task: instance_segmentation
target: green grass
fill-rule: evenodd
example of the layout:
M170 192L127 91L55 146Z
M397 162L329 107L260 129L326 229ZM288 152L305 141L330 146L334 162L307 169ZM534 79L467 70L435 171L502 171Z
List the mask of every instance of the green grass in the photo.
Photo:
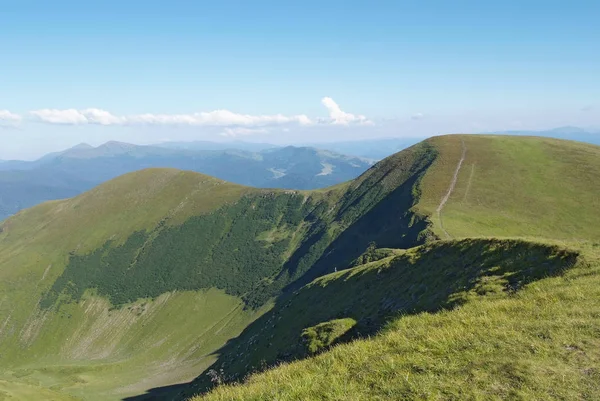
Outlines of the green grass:
M303 330L301 336L303 344L309 354L314 354L325 350L341 339L357 324L356 320L349 318L343 318L341 319L335 319L309 327Z
M600 395L600 330L600 266L598 255L600 248L597 244L594 249L583 249L577 263L562 274L534 281L514 292L503 291L496 284L490 287L487 273L470 289L457 293L464 302L459 308L403 314L390 320L376 336L336 346L329 351L310 359L281 365L274 369L252 376L242 385L221 386L205 396L193 400L262 400L266 399L289 400L386 400L390 399L471 400L517 399L530 400L598 399ZM525 268L531 264L530 257L515 249L506 256L517 257L515 267ZM313 285L328 285L343 281L347 273L322 278ZM372 266L365 266L362 270L381 269L378 261ZM481 294L482 284L492 290ZM329 295L341 297L340 293L332 290ZM544 246L522 243L525 247ZM359 270L353 274L365 274Z
M38 386L25 383L20 383L13 380L7 381L0 379L0 400L4 401L13 400L34 400L36 399L41 400L64 401L75 401L79 399L77 398L61 392L45 388L41 388Z
M282 366L265 373L251 376L245 385L218 388L206 399L590 399L600 398L600 391L595 384L598 379L600 332L592 328L600 325L600 310L593 300L598 298L598 250L600 238L600 187L590 184L600 181L600 148L591 145L543 138L455 135L432 138L428 142L437 155L417 187L419 195L413 209L416 215L427 215L433 232L438 238L446 238L441 222L451 238L502 236L536 241L523 243L583 249L584 258L561 279L546 278L529 284L515 294L505 295L505 286L493 275L485 275L466 293L456 293L447 298L459 303L435 304L441 308L437 313L427 308L416 314L401 310L402 317L392 318L381 333L370 339L339 346L317 358ZM282 329L274 328L268 342L257 340L254 351L242 358L258 370L275 363L304 356L301 342L296 337L302 326L314 328L315 320L350 316L353 320L368 317L368 322L386 321L378 307L370 307L369 297L390 303L390 294L362 277L357 288L344 280L336 286L325 286L327 296L296 302L289 322L273 316ZM437 280L445 276L430 264L427 269L413 277L388 278L391 293L408 294L424 285L431 294L440 295L445 292ZM448 190L465 144L466 152L455 186L438 217L436 211ZM237 361L221 357L225 373L230 362L231 378L238 381L244 374ZM458 260L445 256L444 261L458 267L464 266L463 252ZM560 299L571 291L586 302L581 305L572 297L561 303ZM504 250L501 256L502 263L509 262L516 253ZM253 325L240 337L241 341L254 334ZM449 283L460 284L460 276L447 277ZM201 389L207 384L200 378L194 388ZM543 267L542 259L533 258L534 266ZM353 269L353 274L369 268L371 264ZM306 305L327 305L325 317L321 308ZM531 330L541 333L543 345ZM336 307L336 299L342 299L342 308ZM383 263L408 257L404 254ZM547 301L543 314L537 309ZM315 280L309 288L328 278ZM384 161L392 164L397 155ZM371 259L362 255L358 262ZM554 333L551 339L542 333ZM547 352L538 355L538 347ZM392 337L397 343L387 344ZM366 299L359 295L367 291Z
M581 143L547 138L476 135L455 135L432 138L430 142L439 150L439 156L423 178L423 194L415 208L433 218L435 233L444 238L435 211L447 191L461 154L461 141L466 145L466 156L461 168L455 188L442 211L443 224L453 238L480 236L501 236L560 239L569 241L588 240L600 240L600 186L594 184L600 181L600 147Z
M313 353L306 341L307 330L315 332L313 338L320 339L315 330L325 323L325 329L348 318L355 322L351 329L338 334L334 340L342 342L375 334L390 319L398 315L409 315L453 309L479 297L498 298L505 297L519 291L527 284L542 278L560 274L577 262L579 252L561 247L519 240L477 239L433 243L351 269L324 276L303 288L291 297L281 299L271 311L260 318L246 329L241 336L222 350L219 360L213 369L223 372L225 377L232 379L242 378L250 371L260 370L284 360L303 358ZM198 390L209 384L205 378L194 385Z
M134 309L113 310L105 299L89 295L79 303L65 303L48 310L40 309L39 304L43 295L61 275L69 260L69 253L84 254L110 239L121 244L133 231L154 228L162 221L165 226L178 225L193 215L206 214L226 203L234 202L251 189L230 184L199 174L174 170L153 169L130 174L104 184L74 199L51 202L23 211L1 224L0 239L0 379L15 384L14 394L20 394L28 389L39 394L39 399L50 399L49 392L82 396L86 399L119 399L122 391L126 395L140 394L153 385L188 380L215 360L209 354L241 331L260 311L244 311L239 299L214 290L189 293L164 294L154 300L139 300L129 306ZM139 308L148 312L139 314ZM198 310L202 304L207 309ZM79 373L71 373L75 367Z
M282 241L289 241L278 252L279 270L264 278L255 294L264 298L306 272L347 225L364 213L364 209L352 212L354 217L332 230L327 223L337 218L334 207L347 192L350 185L340 185L330 191L305 192L301 191L257 190L238 186L198 174L173 170L152 169L126 175L73 199L47 203L22 212L1 224L0 239L0 377L23 388L46 389L87 399L114 399L143 393L153 387L189 381L215 361L217 350L271 306L263 300L259 309L247 309L238 292L233 296L207 288L168 287L163 294L139 289L142 282L137 275L125 280L101 280L73 289L80 277L119 277L135 264L144 280L151 279L152 261L168 256L156 272L170 274L175 271L197 274L195 255L179 260L181 252L174 252L173 244L180 245L181 251L190 253L185 241L196 241L200 251L209 250L212 258L217 252L228 252L229 260L215 259L226 269L239 269L240 275L260 273L242 255L251 245L264 253L274 252ZM212 219L242 206L244 210L218 226L220 233L209 238L216 246L207 247L200 234L208 232L194 222ZM140 233L144 233L143 246L132 253L141 264L107 257L125 246ZM71 266L73 260L85 261L98 251L105 262L117 260L108 266L87 263ZM277 201L299 197L300 201L283 207L283 213L273 206ZM128 294L111 293L112 288L99 285L113 283ZM46 296L53 287L57 289L58 297L46 303ZM340 249L333 253L343 260L354 257ZM252 222L253 213L265 215L262 223ZM212 262L205 267L220 272ZM244 234L248 229L259 231L249 236ZM260 268L260 258L253 261Z
M471 377L496 389L498 397L521 390L526 398L549 380L547 371L538 378L522 378L546 365L541 355L520 359L502 339L502 330L491 333L485 346L482 328L496 326L525 331L529 323L551 328L549 319L532 322L526 309L519 327L519 314L501 308L539 295L533 288L569 288L582 296L590 314L583 315L575 303L564 302L562 315L581 313L581 325L598 324L588 298L598 295L583 282L597 280L595 267L587 268L580 262L562 278L563 258L594 259L600 239L600 187L600 148L572 142L535 138L483 136L449 136L433 138L384 160L354 181L317 191L259 190L235 185L199 174L167 169L144 170L115 179L73 199L50 202L22 212L0 224L0 390L22 399L57 399L73 397L89 400L118 399L198 377L187 393L206 389L206 369L223 366L224 380L239 379L256 370L318 353L323 355L251 377L248 386L224 387L212 396L231 393L233 398L269 397L269 391L282 391L280 399L336 398L346 386L358 397L402 398L402 393L417 398L446 398L440 389L456 375L455 391L468 391L460 384ZM468 328L473 331L474 347L490 347L490 365L468 352L460 367L448 362L446 373L410 373L426 380L407 387L391 380L382 366L391 350L385 336L412 336L400 328L409 323L418 339L398 347L423 344L407 361L433 358L429 334ZM441 212L444 228L456 242L435 242L444 236L436 210L447 191L461 154L463 140L467 150L455 187ZM511 381L496 383L496 371L503 378L502 356L524 362L510 367L524 384L525 391ZM452 319L479 323L480 315L468 312L486 310L491 318L487 327L453 326ZM336 354L338 373L310 382ZM558 371L574 369L572 359L559 363L552 356L547 365ZM355 372L373 372L373 379L387 382L385 392ZM490 398L475 388L463 398ZM397 356L393 363L404 373L408 362ZM448 333L447 355L455 355L454 341ZM568 318L563 319L556 338L564 338ZM215 280L196 279L201 271L210 272ZM585 389L586 378L567 376ZM558 342L547 345L558 354ZM554 391L573 389L573 383ZM46 298L52 288L57 298ZM163 277L161 286L150 281ZM366 251L373 241L378 249Z
M240 300L215 290L204 292L182 292L165 294L153 301L149 300L140 301L125 308L113 310L105 299L89 295L80 304L66 304L44 322L44 328L26 350L5 351L2 379L50 389L92 400L119 399L124 396L140 394L154 386L188 381L213 363L217 357L211 353L225 344L228 339L235 336L262 311L245 311Z

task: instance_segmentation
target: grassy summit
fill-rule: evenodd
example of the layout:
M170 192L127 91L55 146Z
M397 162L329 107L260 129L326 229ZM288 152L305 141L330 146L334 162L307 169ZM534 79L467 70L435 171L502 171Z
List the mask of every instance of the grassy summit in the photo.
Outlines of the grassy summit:
M567 298L554 332L544 313L535 323L523 303L530 299L543 306L545 298L535 288L579 291L585 300L593 296L600 231L600 186L600 147L541 138L456 135L432 138L380 162L354 181L319 191L264 190L240 186L195 173L161 169L146 170L122 176L71 200L50 202L17 214L0 225L0 391L26 399L55 397L105 400L138 395L152 388L185 382L201 375L190 386L157 390L167 398L186 396L282 362L325 354L252 377L248 385L218 390L209 397L313 399L319 396L335 398L345 390L379 389L361 396L442 398L455 380L454 392L464 388L460 381L476 375L482 386L501 386L494 395L529 394L554 377L540 367L574 373L574 361L557 362L561 342L567 337L593 361L594 331L586 331L599 317L591 303L570 337L566 331L579 305ZM502 330L525 331L529 322L550 333L546 353L505 369L519 379L491 381L504 367L475 358L481 347L489 347L490 358L517 355L531 336L515 337L515 349L501 340ZM472 329L474 349L452 343L437 351L420 333L441 335L453 317L480 324ZM429 379L407 387L380 365L397 344L399 356L388 361L394 367L413 361L417 369L407 373ZM385 341L407 323L415 328L409 343ZM571 398L577 385L591 387L583 372L559 393ZM336 367L336 375L316 380L322 362ZM462 350L473 352L454 367L451 356ZM489 311L487 325L482 323L470 311ZM520 394L514 386L521 379L529 387ZM405 349L416 344L413 357L404 359ZM527 382L533 373L540 371L538 382ZM432 370L442 360L448 370ZM523 307L523 320L513 311ZM463 393L484 398L485 393ZM345 344L369 335L373 338Z
M436 137L428 140L439 152L438 158L426 174L421 186L422 194L417 207L420 212L432 216L435 232L442 238L448 238L441 229L439 218L436 211L440 203L441 193L446 194L464 145L465 157L460 169L455 187L441 212L444 227L453 238L473 236L514 236L532 238L550 238L566 240L600 240L600 214L594 212L600 209L599 187L593 184L600 182L600 148L594 145L548 138L499 136L459 135Z

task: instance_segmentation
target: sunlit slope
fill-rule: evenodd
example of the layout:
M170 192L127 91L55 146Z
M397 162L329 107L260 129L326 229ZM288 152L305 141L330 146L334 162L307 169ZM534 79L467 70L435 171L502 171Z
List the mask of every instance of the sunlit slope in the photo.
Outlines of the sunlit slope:
M484 238L438 242L404 251L397 251L382 259L319 278L289 297L282 298L272 310L257 320L237 339L222 350L218 363L213 368L229 380L238 379L253 371L284 361L307 357L316 352L326 349L329 345L375 334L387 320L397 316L427 312L434 313L444 309L453 309L483 296L501 298L522 290L526 285L542 278L561 274L578 263L582 264L578 251L559 246L516 240L502 240ZM205 376L194 385L200 389L210 384Z
M513 399L536 400L592 400L600 398L600 332L600 273L599 244L578 249L556 245L510 240L479 239L453 241L409 251L405 254L321 278L300 291L287 304L276 310L268 322L273 328L275 347L295 336L291 351L310 353L312 345L327 351L315 357L275 367L267 372L250 376L244 384L220 387L204 397L197 397L192 400L312 400L317 399L354 400L397 400L401 399L446 400L498 400ZM376 318L394 309L397 313L378 335L344 344L348 336L366 314ZM438 309L450 303L461 307L450 309ZM290 324L289 332L278 327L286 322ZM264 346L265 342L261 337L256 346ZM238 350L244 358L247 350ZM297 329L308 324L302 333ZM267 346L267 359L272 354Z
M427 141L438 151L438 156L423 178L422 195L416 208L431 217L435 233L442 238L454 238L478 236L512 236L562 239L567 240L600 239L600 172L600 147L577 142L537 137L527 137L476 135L453 135L432 138ZM440 205L450 189L460 162L456 183L447 200L440 210Z
M87 399L118 399L123 394L135 394L159 382L166 384L186 379L212 362L208 354L238 332L252 319L253 312L244 312L241 301L220 291L167 293L153 300L141 300L116 311L106 299L90 294L79 303L67 303L49 308L40 308L40 302L50 286L62 274L71 254L85 254L110 239L118 243L126 239L132 232L151 228L162 222L166 225L177 224L193 214L207 213L226 202L234 202L249 190L202 175L174 170L146 170L119 178L71 200L51 202L22 212L5 222L0 233L0 351L0 383L7 382L0 389L20 399L44 398L49 392L42 389L52 387L53 391L85 394ZM164 368L170 363L178 368L165 373ZM143 380L149 380L153 383L144 385Z

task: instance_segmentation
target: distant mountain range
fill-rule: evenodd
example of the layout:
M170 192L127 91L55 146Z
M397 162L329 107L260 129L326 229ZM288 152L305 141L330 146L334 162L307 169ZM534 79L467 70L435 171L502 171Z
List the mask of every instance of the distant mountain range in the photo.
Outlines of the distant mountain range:
M30 207L44 201L75 196L103 182L129 172L152 167L169 167L200 172L239 184L257 187L272 187L290 189L312 189L325 187L355 178L367 169L373 162L384 158L416 143L419 138L386 138L380 139L308 144L301 146L280 147L272 144L237 141L220 143L207 141L183 142L169 142L146 146L112 141L96 147L83 143L66 150L48 154L35 161L0 160L0 220L24 208ZM492 133L525 136L539 136L573 140L600 145L600 131L588 130L577 127L566 126L544 131L505 131Z
M322 149L342 154L351 155L368 159L375 161L380 160L388 156L419 142L423 138L386 138L382 139L374 139L336 142L330 142L316 143L318 142L296 144L299 147L310 147ZM241 141L227 142L194 141L190 142L169 142L159 143L151 146L181 150L229 150L233 149L254 152L259 152L270 149L281 148L281 146L272 144L245 142Z
M172 149L185 150L229 150L234 149L255 152L259 152L265 150L281 147L276 145L264 143L257 143L240 141L224 142L198 141L192 141L190 142L165 142L153 145L154 146ZM320 146L314 146L318 148Z
M424 139L421 137L411 137L407 138L391 138L375 139L359 140L324 143L308 143L303 145L325 149L340 153L376 160L380 160L409 147Z
M51 153L35 161L5 161L0 164L0 220L23 209L45 201L75 196L103 182L129 172L152 167L167 167L200 172L243 185L265 188L272 187L290 189L315 189L337 184L357 177L372 165L371 161L357 157L346 156L334 152L307 147L287 147L266 149L256 152L236 149L226 150L206 150L180 149L172 144L165 146L142 146L112 141L97 147L81 144L61 152Z
M310 147L327 150L337 153L354 156L377 161L416 144L424 138L416 136L415 137L393 138L383 138L328 142L312 142L292 145L298 147ZM203 141L175 141L158 143L143 148L159 148L183 151L218 151L233 150L251 152L260 152L270 149L281 148L285 146L266 143L259 143L240 141L221 142ZM571 126L565 126L547 130L515 130L487 132L489 134L501 134L523 136L538 136L572 140L600 145L600 129L587 129ZM43 157L36 162L26 162L10 160L0 160L0 169L30 169L49 159L66 153L73 154L79 151L87 155L94 153L91 149L100 149L104 151L114 146L118 147L117 142L109 142L108 144L95 148L88 144L82 143L66 151L51 153ZM124 145L137 146L128 144L120 144Z
M425 138L416 136L415 137L393 138L384 138L331 142L320 142L304 143L297 145L329 150L333 152L376 160L380 160L409 147ZM571 126L566 126L553 129L536 131L530 130L498 131L489 133L525 136L539 136L573 140L600 145L600 130L585 129ZM160 147L185 150L218 150L237 149L258 152L263 150L277 148L277 145L262 143L253 143L240 141L221 143L206 141L197 141L193 142L169 142L153 145Z

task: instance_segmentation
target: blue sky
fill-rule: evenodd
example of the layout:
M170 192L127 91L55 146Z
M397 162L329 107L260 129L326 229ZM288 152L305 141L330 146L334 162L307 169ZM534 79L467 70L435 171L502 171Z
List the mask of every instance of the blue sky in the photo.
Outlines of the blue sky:
M598 1L272 1L82 1L0 0L0 159L29 158L81 142L98 144L110 139L146 144L166 140L240 140L290 143L390 136L423 136L441 133L550 128L561 125L600 127L600 33Z

